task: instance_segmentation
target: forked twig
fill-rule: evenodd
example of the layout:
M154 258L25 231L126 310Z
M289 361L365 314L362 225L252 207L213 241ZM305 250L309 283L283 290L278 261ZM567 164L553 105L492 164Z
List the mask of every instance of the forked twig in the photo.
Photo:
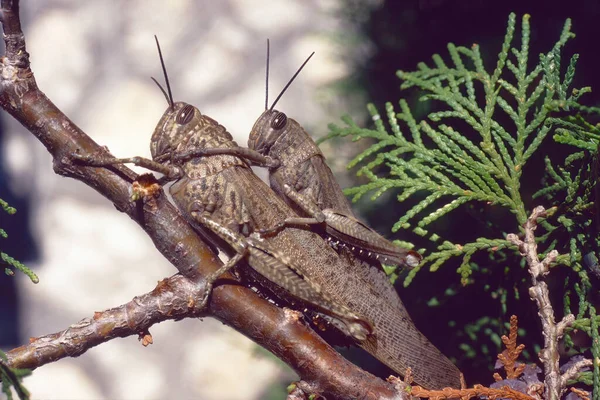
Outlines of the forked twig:
M558 256L558 252L554 250L550 251L543 260L539 260L534 232L537 226L537 219L546 217L546 211L543 206L538 206L533 211L525 224L525 239L521 240L516 234L508 234L507 239L518 247L521 253L526 259L529 271L532 278L532 285L529 289L529 295L537 304L541 321L544 340L544 347L538 355L544 366L544 383L545 387L544 397L549 400L558 400L566 388L561 378L559 367L558 341L564 335L564 329L574 321L574 316L570 314L565 316L559 323L555 321L554 312L550 300L548 287L543 279L549 272L549 268Z

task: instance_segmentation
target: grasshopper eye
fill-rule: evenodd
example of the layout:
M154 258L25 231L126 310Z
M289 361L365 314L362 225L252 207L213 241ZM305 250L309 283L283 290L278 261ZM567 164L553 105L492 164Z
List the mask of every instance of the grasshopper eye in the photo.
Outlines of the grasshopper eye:
M277 112L277 113L274 118L271 122L271 127L274 129L279 130L285 127L287 120L287 116L282 112Z
M193 106L188 104L183 107L178 113L174 121L180 125L184 125L190 122L192 118L194 115L194 108Z

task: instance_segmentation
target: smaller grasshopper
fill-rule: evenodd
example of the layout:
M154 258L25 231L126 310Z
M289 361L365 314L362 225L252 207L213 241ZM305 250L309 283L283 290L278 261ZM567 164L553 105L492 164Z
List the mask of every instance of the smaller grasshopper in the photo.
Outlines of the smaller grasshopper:
M265 110L255 123L251 131L248 142L249 148L235 147L216 149L191 149L176 156L176 161L180 162L197 156L219 154L227 154L242 157L256 165L267 167L270 172L270 184L272 189L284 198L289 205L299 214L306 217L291 217L270 228L259 231L264 236L275 234L285 227L323 227L328 239L333 247L346 247L361 258L374 259L384 264L416 267L422 258L417 252L398 247L357 219L319 148L304 129L294 120L274 108L287 89L314 54L310 55L291 78L270 107L268 102L269 42L267 40L267 61Z

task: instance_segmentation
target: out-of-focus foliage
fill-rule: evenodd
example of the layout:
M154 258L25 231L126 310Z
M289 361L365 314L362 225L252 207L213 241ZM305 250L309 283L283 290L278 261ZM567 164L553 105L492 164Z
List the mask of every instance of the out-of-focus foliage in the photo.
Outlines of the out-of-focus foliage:
M5 354L0 350L0 379L2 386L2 391L6 396L7 400L13 400L13 393L11 389L12 388L20 400L27 400L30 398L30 394L26 388L22 384L22 379L32 373L28 370L24 369L9 368L5 363L7 359Z
M23 264L6 253L0 250L0 264L5 264L5 274L9 276L13 276L14 272L11 267L22 272L30 278L33 283L38 283L39 281L37 275ZM16 213L16 209L8 205L4 200L0 199L0 206L2 210L10 215ZM7 238L8 236L7 232L4 229L0 228L0 238Z

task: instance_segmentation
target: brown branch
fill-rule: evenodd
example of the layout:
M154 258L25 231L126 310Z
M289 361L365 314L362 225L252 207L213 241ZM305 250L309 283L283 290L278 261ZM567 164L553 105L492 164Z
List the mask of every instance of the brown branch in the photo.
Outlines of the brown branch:
M574 316L570 314L565 316L560 322L556 323L547 285L543 280L548 273L550 265L555 261L559 253L555 250L548 253L542 261L539 260L534 232L537 226L537 219L546 217L546 210L541 206L537 206L525 224L525 241L521 240L516 234L508 234L507 239L518 247L521 254L525 256L532 279L532 285L529 289L529 295L537 304L542 325L542 330L544 338L544 347L538 355L544 366L545 381L545 398L549 400L558 400L560 396L566 389L561 379L559 368L559 359L558 342L564 333L564 329L574 321Z
M116 308L94 313L93 318L86 318L60 332L30 339L30 343L7 352L8 363L13 366L31 369L65 357L78 357L92 347L118 337L125 337L133 335L146 336L150 327L155 324L167 320L176 320L188 317L201 317L204 311L199 309L197 300L202 298L204 291L202 285L198 285L179 274L161 281L152 292L136 297L131 301Z
M190 299L198 299L205 286L204 277L216 270L221 264L208 245L201 240L162 194L143 204L129 202L129 190L137 175L123 165L106 168L81 167L70 162L69 154L79 150L82 154L96 153L105 151L63 114L38 88L31 69L19 18L19 1L2 0L0 20L4 31L6 54L0 61L0 105L41 141L53 157L55 171L59 174L80 180L96 190L140 225L153 241L156 248L182 273L160 283L154 291L118 308L95 314L95 318L73 326L63 332L38 339L29 344L9 352L12 367L35 368L63 357L80 355L87 349L111 338L127 334L146 333L149 324L173 317L156 308L161 302L181 314L178 318L198 315L199 311L189 304ZM278 356L299 374L311 392L325 395L329 398L397 398L393 386L374 377L345 360L310 329L297 322L298 314L282 310L261 299L253 291L237 285L225 284L214 289L206 312L239 331ZM188 304L187 314L182 307L184 303ZM102 326L105 330L88 330ZM139 304L142 298L147 303Z

